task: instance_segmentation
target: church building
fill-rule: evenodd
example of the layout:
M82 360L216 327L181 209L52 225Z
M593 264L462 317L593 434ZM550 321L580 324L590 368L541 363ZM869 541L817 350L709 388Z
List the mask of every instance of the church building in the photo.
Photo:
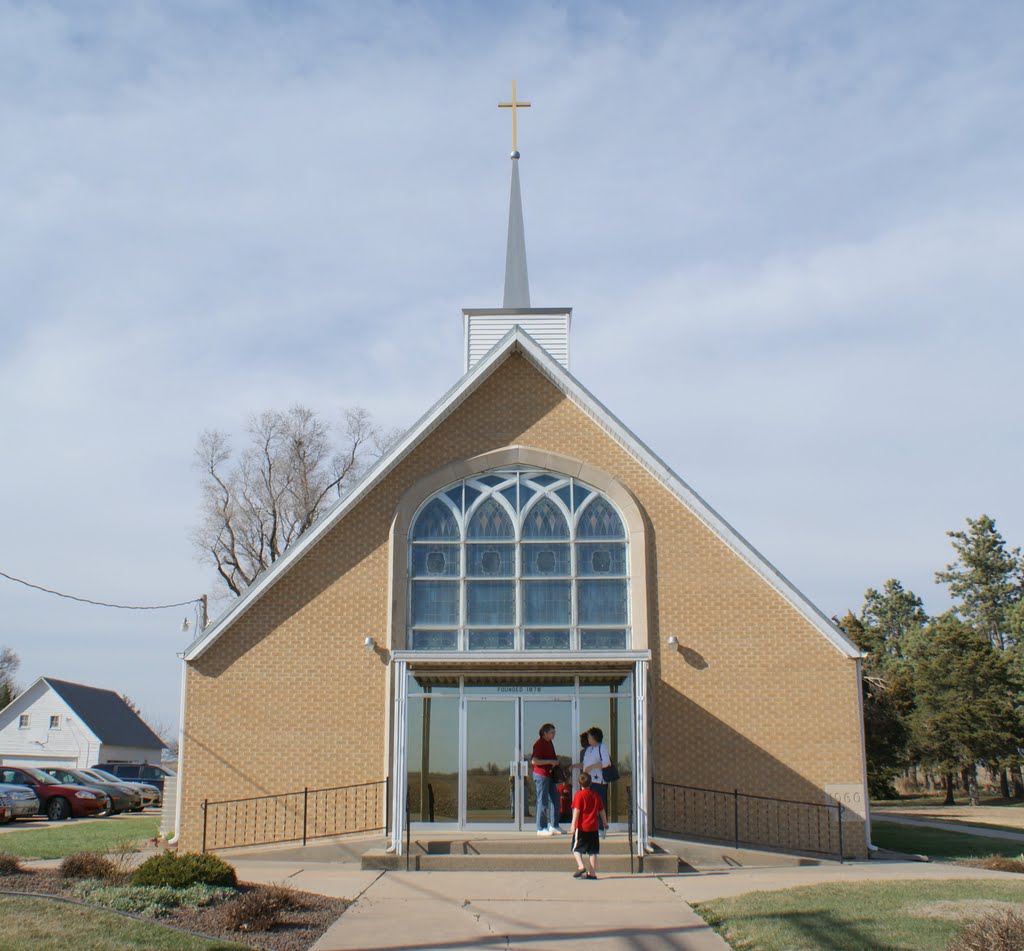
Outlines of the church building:
M483 830L534 831L530 754L542 724L556 725L556 751L566 764L579 761L579 733L598 725L620 775L609 787L610 832L629 832L638 856L658 833L830 855L866 856L868 839L859 651L843 634L570 372L572 308L530 305L517 152L513 144L504 301L498 308L464 310L464 374L344 497L185 650L177 842L187 850L374 830L400 855L407 835Z

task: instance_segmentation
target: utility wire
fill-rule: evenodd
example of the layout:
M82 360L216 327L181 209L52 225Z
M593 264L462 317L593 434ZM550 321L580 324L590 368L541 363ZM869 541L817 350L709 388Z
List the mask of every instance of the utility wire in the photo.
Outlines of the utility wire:
M118 604L78 597L64 593L38 585L29 582L0 571L0 576L9 580L46 593L78 602L117 609L142 611L151 610L161 610L191 605L202 601L201 597L172 604L142 606Z

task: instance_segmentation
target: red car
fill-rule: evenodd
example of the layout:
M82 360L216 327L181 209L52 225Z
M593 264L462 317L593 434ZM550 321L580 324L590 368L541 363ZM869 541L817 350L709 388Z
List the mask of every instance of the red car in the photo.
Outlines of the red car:
M0 782L30 787L40 800L40 813L55 821L63 820L69 817L94 817L110 811L111 806L107 795L100 790L85 786L59 783L51 776L31 767L20 767L2 766L0 770Z

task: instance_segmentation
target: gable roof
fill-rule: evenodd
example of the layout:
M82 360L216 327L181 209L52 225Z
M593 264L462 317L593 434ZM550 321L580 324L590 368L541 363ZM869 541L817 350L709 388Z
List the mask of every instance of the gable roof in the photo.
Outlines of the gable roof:
M300 560L304 553L332 528L513 354L519 353L572 402L666 487L692 514L786 600L839 651L850 658L861 657L861 652L831 621L598 400L576 378L548 354L520 325L516 325L379 459L349 493L335 503L324 515L185 649L180 655L186 662L198 658L243 613Z
M64 700L101 742L112 745L134 747L145 747L161 750L166 745L145 723L118 694L110 690L44 677L40 679Z

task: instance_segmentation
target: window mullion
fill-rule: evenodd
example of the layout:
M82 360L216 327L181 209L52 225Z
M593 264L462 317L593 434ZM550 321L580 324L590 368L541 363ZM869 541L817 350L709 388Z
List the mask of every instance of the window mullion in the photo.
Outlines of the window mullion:
M516 650L525 650L525 634L523 624L523 600L524 596L522 580L523 572L522 515L522 508L520 502L521 481L520 474L517 473L517 509L514 527L515 541L514 556L515 600L514 634Z
M576 536L576 528L575 511L569 525L570 537L570 587L571 593L570 616L570 649L579 650L580 644L578 621L578 566Z

